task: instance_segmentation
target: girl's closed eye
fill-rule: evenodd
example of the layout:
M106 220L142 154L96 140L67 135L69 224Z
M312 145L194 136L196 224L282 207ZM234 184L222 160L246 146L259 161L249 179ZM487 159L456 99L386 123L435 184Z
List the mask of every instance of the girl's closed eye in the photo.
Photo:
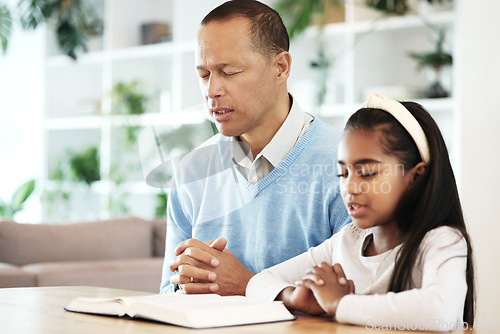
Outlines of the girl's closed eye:
M348 176L348 172L347 169L341 170L343 169L339 169L337 175L337 177L342 178L344 178Z
M380 166L378 165L374 166L362 166L358 171L358 175L362 177L363 178L369 178L378 175L379 173Z
M375 171L365 171L361 170L356 174L364 178L372 177L377 175L379 173ZM341 178L345 178L348 176L348 172L346 171L339 171L337 175L337 177Z

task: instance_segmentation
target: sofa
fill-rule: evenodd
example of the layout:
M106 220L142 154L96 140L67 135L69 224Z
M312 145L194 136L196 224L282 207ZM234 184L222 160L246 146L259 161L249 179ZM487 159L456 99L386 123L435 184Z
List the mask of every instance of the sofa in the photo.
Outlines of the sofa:
M124 217L119 219L61 224L22 224L11 221L0 221L0 288L19 287L52 286L96 286L159 293L165 245L166 225L165 220L145 220L134 217Z

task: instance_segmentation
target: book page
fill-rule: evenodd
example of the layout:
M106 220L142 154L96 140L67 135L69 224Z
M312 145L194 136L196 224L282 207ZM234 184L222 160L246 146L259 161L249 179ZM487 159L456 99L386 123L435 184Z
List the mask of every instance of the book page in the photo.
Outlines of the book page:
M256 300L241 296L229 296L221 297L217 295L188 295L176 294L176 296L169 296L166 298L152 298L137 300L132 304L129 310L129 315L137 316L174 324L186 327L195 328L217 327L246 324L288 320L292 320L295 318L284 306L281 302L271 302Z
M193 303L202 302L221 298L217 295L184 295L173 293L168 293L170 294L121 297L108 298L88 297L79 297L72 300L66 308L67 310L80 312L104 314L122 316L126 314L133 316L130 311L131 305L139 301L146 302L155 302L159 303L163 306L168 307L168 305L176 305L179 303Z
M241 296L231 296L223 297L214 294L198 295L190 295L175 293L168 294L124 297L118 298L75 298L65 309L71 311L96 314L104 314L122 316L126 314L132 317L144 318L191 328L206 328L290 320L296 319L284 306L281 302L262 301Z
M111 315L122 316L126 314L127 310L127 306L125 302L120 298L100 298L84 297L80 297L72 300L69 305L65 308L66 310L86 313L90 313Z

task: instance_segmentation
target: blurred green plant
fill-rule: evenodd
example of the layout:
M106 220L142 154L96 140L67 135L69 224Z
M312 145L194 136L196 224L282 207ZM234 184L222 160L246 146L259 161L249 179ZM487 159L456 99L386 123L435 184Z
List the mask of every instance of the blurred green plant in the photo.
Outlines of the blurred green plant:
M282 16L291 40L299 35L308 27L316 22L321 30L326 23L328 15L330 10L340 7L344 2L344 0L279 0L273 7Z
M64 208L64 212L66 213L70 210L69 208L69 204L71 197L70 193L63 187L62 183L58 182L54 187L54 189L44 189L41 199L43 205L44 215L49 216L53 215L59 208Z
M0 200L0 217L10 219L12 219L14 215L22 209L25 202L33 192L35 188L35 181L36 180L32 179L22 184L19 188L18 187L15 191L9 204Z
M417 62L417 70L421 70L425 68L441 68L445 66L451 66L453 62L453 58L452 55L444 51L443 45L445 41L445 29L440 29L438 33L438 37L435 44L435 50L430 52L421 53L415 52L409 52L408 55Z
M129 83L119 82L113 87L111 94L113 105L113 114L134 115L139 115L145 113L145 105L149 99L147 95L142 92L141 85L139 81L135 80Z
M139 132L142 128L139 126L130 126L122 127L113 132L113 161L110 172L110 178L118 185L126 180L130 171L140 170L140 162L137 158L138 154L137 149L137 137ZM123 115L140 115L146 113L146 104L150 98L144 92L140 81L135 80L130 82L120 82L116 83L111 92L112 104L112 113ZM120 206L119 203L114 206Z
M122 216L127 214L131 211L128 205L127 206L127 201L130 195L130 194L124 187L119 184L117 184L113 191L110 195L107 208L109 213L111 217Z
M26 30L34 30L44 23L48 23L54 26L57 38L59 49L65 54L76 60L78 54L87 51L87 42L89 37L101 35L103 31L103 22L98 11L92 4L92 2L84 0L20 0L17 6L21 26ZM12 26L12 14L6 4L0 3L0 38L3 54L7 51L9 38L10 38Z
M108 210L112 216L120 216L131 212L127 202L130 196L129 187L126 182L134 182L142 179L142 174L137 142L137 136L142 127L138 126L124 126L113 129L111 136L112 140L111 163L108 176L109 180L113 182L115 186L113 192L109 198Z
M156 207L155 208L155 218L162 218L166 217L168 198L168 196L164 190L162 188L161 193L160 193L156 195L157 203Z
M51 216L54 212L59 212L63 214L67 213L71 208L70 202L72 197L72 193L74 189L72 182L83 183L90 187L93 182L100 180L100 161L98 148L95 146L90 146L78 152L69 150L55 162L54 166L48 178L53 181L48 188L44 189L41 199L44 204L44 214Z
M89 187L92 182L100 180L100 168L99 151L96 146L92 146L87 148L80 152L72 153L70 154L69 163L72 172L71 177L72 180L85 182Z
M415 52L408 52L409 57L416 61L418 71L429 67L433 72L434 76L433 80L427 88L426 91L426 96L429 98L438 98L447 97L450 95L441 84L441 74L443 67L450 66L453 64L453 56L444 50L445 34L445 29L438 29L438 37L435 43L435 47L434 51L421 53Z
M63 160L60 159L55 162L54 167L49 175L49 179L56 182L53 183L51 189L44 189L41 199L43 204L44 212L45 215L52 215L60 206L69 207L69 202L71 198L71 195L67 188L63 184L64 181L69 181L71 172L67 159Z
M7 50L8 46L8 40L10 36L12 28L12 17L9 9L6 4L0 4L0 40L3 54L4 53L5 54Z
M121 202L126 202L129 193L125 191L124 183L128 181L137 181L142 179L142 174L137 142L137 137L138 133L142 128L138 126L126 126L113 129L111 139L112 137L111 163L108 177L115 185L120 196L115 196L112 200L112 211L118 213L123 214L128 213L126 206Z
M101 35L103 31L103 22L97 10L93 6L90 1L80 0L20 0L18 7L21 13L20 21L24 29L35 29L41 24L45 22L53 23L55 27L59 48L65 54L74 59L78 59L76 54L87 51L87 45L88 37L93 36Z
M210 122L210 125L213 133L213 135L215 135L219 133L219 131L215 123L215 122L208 121Z
M90 186L94 182L100 180L100 168L99 151L96 146L90 146L78 152L70 151L66 152L67 156L56 164L51 174L51 179L57 181L70 181L83 182Z
M136 149L137 142L137 138L139 133L142 128L141 126L127 126L125 129L125 140L124 144L127 148L131 149L132 147Z
M319 79L318 80L318 85L316 95L316 102L318 106L323 105L327 92L327 82L328 80L330 67L333 65L333 59L326 56L325 51L323 44L323 40L320 39L317 54L317 59L310 62L310 66L314 69L318 70Z
M331 66L334 62L326 54L325 45L323 39L323 30L330 12L339 8L344 4L344 0L306 0L302 1L294 0L280 0L274 7L281 15L287 28L290 38L293 39L302 34L306 28L315 23L318 27L316 39L317 55L316 60L311 61L309 66L318 71L318 77L316 91L316 102L317 106L321 106L324 102L327 91L327 82Z

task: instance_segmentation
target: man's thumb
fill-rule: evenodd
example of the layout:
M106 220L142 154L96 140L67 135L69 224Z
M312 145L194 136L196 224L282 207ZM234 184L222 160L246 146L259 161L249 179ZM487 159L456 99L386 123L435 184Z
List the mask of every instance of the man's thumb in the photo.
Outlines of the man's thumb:
M227 244L227 240L225 238L221 237L219 239L218 237L215 241L214 240L210 246L211 247L220 251L224 250Z

